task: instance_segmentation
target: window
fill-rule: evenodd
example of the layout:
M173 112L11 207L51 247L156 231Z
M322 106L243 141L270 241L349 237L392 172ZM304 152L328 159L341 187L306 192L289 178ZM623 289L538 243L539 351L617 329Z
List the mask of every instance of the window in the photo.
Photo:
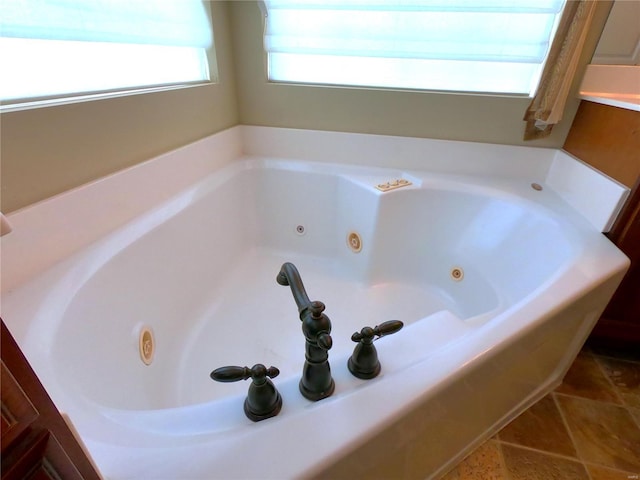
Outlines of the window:
M3 73L0 79L0 99L4 103L14 104L31 100L90 93L119 91L153 86L183 84L211 80L207 50L211 46L213 37L208 13L203 2L198 0L1 0L2 12L0 22L0 63Z
M266 0L266 25L264 41L268 57L268 76L271 81L487 93L499 93L532 95L536 88L565 0Z

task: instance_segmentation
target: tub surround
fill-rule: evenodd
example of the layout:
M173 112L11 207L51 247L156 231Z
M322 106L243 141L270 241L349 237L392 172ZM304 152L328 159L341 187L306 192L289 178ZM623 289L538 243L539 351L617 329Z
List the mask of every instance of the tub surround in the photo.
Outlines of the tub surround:
M599 230L608 231L627 197L629 190L562 150L404 137L252 126L237 126L90 183L12 213L7 218L15 231L2 238L2 291L14 288L50 266L175 195L199 179L241 158L250 157L280 158L327 163L426 170L441 173L512 179L549 186Z
M241 129L234 127L136 165L117 173L68 191L19 210L7 216L14 231L2 239L2 291L10 289L25 281L59 261L170 198L208 174L230 163L242 154Z
M172 478L361 478L392 465L399 476L436 478L523 410L558 385L629 265L627 260L600 232L610 225L629 190L559 150L341 133L243 126L222 133L9 215L14 231L2 237L2 316L56 403L67 412L104 475L112 479L166 476ZM210 397L213 387L191 389L194 378L183 373L223 348L211 348L213 341L233 334L242 338L224 341L241 354L276 355L282 374L275 383L284 401L280 415L253 424L241 411L246 388L237 396ZM331 363L337 392L327 399L311 403L299 394L297 368L302 362L300 326L290 293L274 282L284 256L298 265L312 296L322 298L333 321ZM348 336L365 325L397 317L408 321L402 331L377 343L383 372L371 381L351 376L346 363L354 347ZM233 322L254 316L257 305L292 341L253 346ZM145 320L154 324L156 342L164 342L150 367L139 362L136 335ZM346 247L347 232L353 228L361 234L364 247L357 255ZM400 177L412 184L384 194L374 187ZM462 283L448 279L449 263L466 271ZM300 216L309 220L305 236L290 222ZM78 359L103 358L88 372ZM310 424L315 425L313 450L305 444ZM76 341L95 336L99 329L102 342ZM52 341L56 338L76 340L70 345ZM178 382L166 390L167 378ZM218 365L204 365L206 374Z
M346 164L426 170L430 172L510 179L519 179L548 185L570 205L584 216L596 229L605 232L610 229L616 216L627 197L629 189L602 174L580 160L559 149L527 147L428 139L265 127L243 126L243 150L247 155L264 156Z

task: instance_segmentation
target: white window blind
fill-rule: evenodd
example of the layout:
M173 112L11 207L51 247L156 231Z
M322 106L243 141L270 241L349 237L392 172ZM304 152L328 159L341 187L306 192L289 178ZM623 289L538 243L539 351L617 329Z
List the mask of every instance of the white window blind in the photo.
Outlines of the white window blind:
M268 56L269 79L274 81L342 85L491 93L532 94L536 88L565 0L266 0L266 23L264 43Z
M202 81L210 79L207 49L211 46L213 37L208 14L202 0L0 0L0 97L2 101L27 99Z

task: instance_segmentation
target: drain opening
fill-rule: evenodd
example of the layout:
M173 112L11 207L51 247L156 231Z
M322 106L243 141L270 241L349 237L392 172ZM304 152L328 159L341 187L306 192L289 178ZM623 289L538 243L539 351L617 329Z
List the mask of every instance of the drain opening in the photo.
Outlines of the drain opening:
M347 237L347 244L350 249L355 253L359 253L362 249L362 240L359 234L355 232L350 232Z
M464 275L464 271L459 267L453 267L451 270L450 274L451 278L455 281L460 281L463 279Z
M139 349L140 357L142 361L145 365L150 365L153 360L155 348L155 343L153 333L150 327L143 327L140 332L139 339Z
M304 225L300 225L302 224L298 225L297 225L295 230L297 234L301 236L305 234L305 229Z

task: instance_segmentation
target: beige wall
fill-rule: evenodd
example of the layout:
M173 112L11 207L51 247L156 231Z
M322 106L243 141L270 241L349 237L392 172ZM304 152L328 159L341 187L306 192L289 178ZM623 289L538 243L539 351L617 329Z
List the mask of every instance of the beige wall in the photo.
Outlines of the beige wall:
M256 1L212 2L216 48L220 83L186 89L2 114L0 119L1 209L6 213L142 161L154 156L239 123L246 124L424 137L521 145L524 123L521 119L530 100L523 98L461 95L382 90L269 84L266 80L265 56L262 49L262 21ZM526 145L561 147L580 102L570 99L562 122L548 139L530 142ZM581 69L591 57L606 17L608 6L596 19L585 49ZM574 83L577 91L578 77Z
M262 47L262 18L255 1L233 2L231 9L231 20L241 123L245 124L423 137L507 144L525 144L522 140L524 125L522 118L530 100L524 98L451 94L274 84L266 81L266 62ZM550 138L526 143L527 145L561 147L580 102L572 97L568 103L564 119L554 130ZM592 32L586 46L574 91L578 88L583 69L590 59L605 21L610 5L603 5L594 22Z
M0 116L1 208L6 213L129 166L239 123L237 107L227 3L213 2L212 11L219 77L219 83L183 89L6 113Z

